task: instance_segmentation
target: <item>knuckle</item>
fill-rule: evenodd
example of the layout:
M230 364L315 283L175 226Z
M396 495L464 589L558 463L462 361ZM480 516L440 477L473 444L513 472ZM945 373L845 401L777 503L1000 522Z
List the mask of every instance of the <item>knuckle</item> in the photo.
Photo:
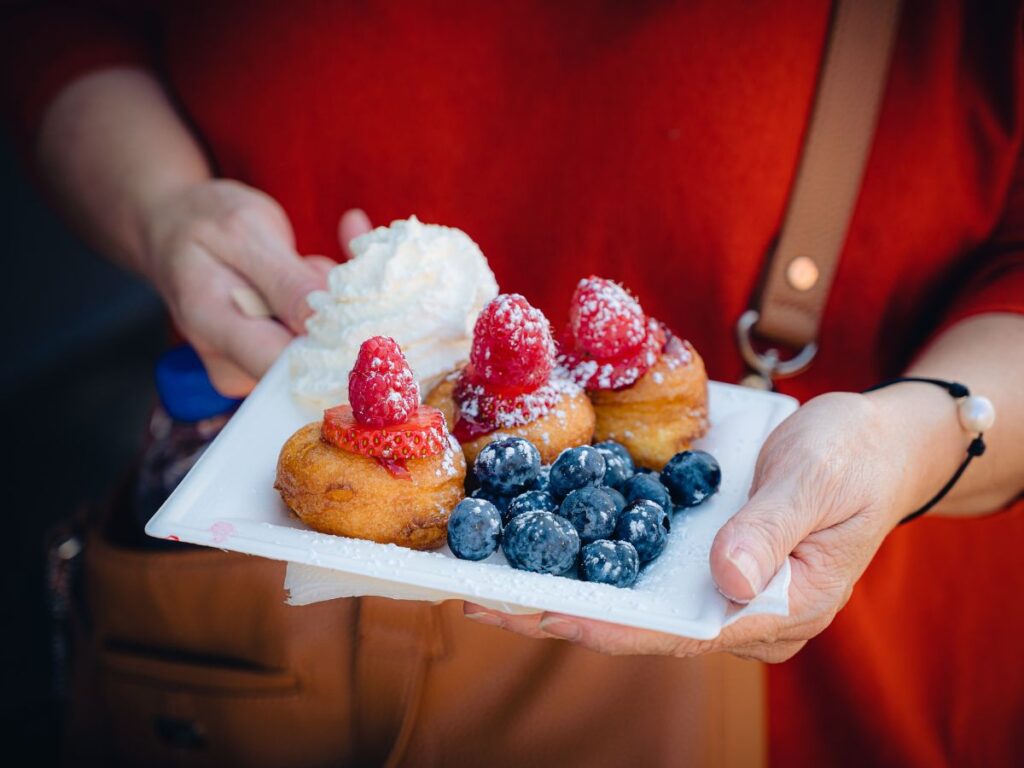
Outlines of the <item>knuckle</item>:
M799 556L809 567L816 574L827 581L832 581L831 575L835 575L845 565L846 556L843 548L830 541L823 536L809 538L800 543ZM828 584L817 583L817 586L822 587L831 586Z
M217 220L205 215L191 217L182 225L180 230L174 236L171 245L176 251L182 251L194 245L202 247L214 252L222 239L221 229Z
M742 514L733 519L728 537L730 541L744 540L763 541L770 547L774 555L781 557L789 554L787 550L795 541L799 525L796 511L790 506L772 504L768 506L759 506L754 514Z
M221 215L218 223L221 231L228 239L232 243L236 245L246 243L251 237L254 230L261 225L265 214L259 207L247 202L239 202L230 205Z

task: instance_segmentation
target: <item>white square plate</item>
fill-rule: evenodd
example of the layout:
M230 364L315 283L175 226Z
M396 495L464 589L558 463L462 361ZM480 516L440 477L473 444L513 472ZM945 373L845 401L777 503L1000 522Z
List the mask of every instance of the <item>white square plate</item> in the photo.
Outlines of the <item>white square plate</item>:
M713 453L723 469L722 490L698 508L675 516L666 551L642 573L634 589L626 589L510 569L500 552L481 562L458 561L446 547L430 553L313 532L290 513L273 487L279 448L298 427L320 418L322 412L303 406L290 395L288 353L282 355L146 527L149 535L313 566L347 575L350 584L365 585L348 592L434 600L466 599L504 610L523 612L547 610L705 639L714 638L726 623L752 612L787 613L789 572L785 567L758 599L741 609L726 600L714 588L707 561L714 534L746 500L756 458L766 436L798 406L794 398L715 382L710 385L711 430L696 446Z

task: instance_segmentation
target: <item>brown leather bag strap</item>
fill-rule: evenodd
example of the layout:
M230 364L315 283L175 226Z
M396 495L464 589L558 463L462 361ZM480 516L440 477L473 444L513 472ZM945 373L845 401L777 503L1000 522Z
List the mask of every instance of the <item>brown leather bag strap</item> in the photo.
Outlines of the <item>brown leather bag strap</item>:
M859 192L879 113L900 14L900 0L837 0L804 148L778 242L768 264L760 294L738 323L739 346L747 364L766 379L793 375L806 368L815 353L822 316ZM782 344L803 350L794 359L782 361L774 350L763 355L755 352L749 338L752 332L769 343Z

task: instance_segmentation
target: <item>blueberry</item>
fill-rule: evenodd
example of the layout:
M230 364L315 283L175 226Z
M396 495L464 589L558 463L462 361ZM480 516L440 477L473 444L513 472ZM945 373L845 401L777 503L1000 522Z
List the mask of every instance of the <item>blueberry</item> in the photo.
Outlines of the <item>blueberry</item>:
M692 507L700 504L718 491L721 483L721 469L716 459L711 455L703 451L684 451L672 457L661 472L661 481L668 489L675 504L683 508Z
M606 470L602 481L603 485L614 488L618 488L635 473L631 462L628 464L622 459L620 455L609 450L598 448L597 450L602 453L606 464Z
M569 521L551 512L543 511L533 511L521 514L511 519L505 529L503 541L503 550L510 565L514 568L535 572L561 575L570 570L575 563L580 549L580 540L577 531Z
M480 499L488 501L495 505L499 511L504 514L507 510L510 503L514 496L494 493L485 488L478 488L469 495L474 499Z
M628 503L641 499L647 499L654 502L666 510L672 509L671 495L655 474L643 473L638 473L624 483L620 490Z
M587 486L599 486L603 479L606 468L604 457L598 450L590 446L580 446L563 450L550 469L549 491L557 498L564 498L570 491Z
M481 560L496 552L502 533L501 515L496 506L487 500L468 498L459 502L451 513L448 522L448 543L455 557L467 560Z
M605 452L609 452L618 455L628 466L633 467L634 463L630 454L624 445L614 440L607 440L595 444L594 447L600 451Z
M540 470L540 455L536 447L523 438L513 437L496 440L487 444L479 453L474 464L474 473L482 487L494 493L505 495L514 495L534 482Z
M547 491L531 490L514 497L509 504L505 516L506 521L520 514L530 511L547 511L554 512L558 510L559 504Z
M633 544L641 562L647 562L657 557L665 548L670 527L669 518L663 507L647 499L640 499L627 505L619 517L615 532L615 539Z
M530 490L536 490L545 491L549 490L549 485L551 465L542 465L538 474L533 483L529 486Z
M585 543L609 537L614 531L618 515L614 500L603 488L589 486L571 491L561 503L558 514L570 521L579 533L581 541Z
M639 567L639 559L637 551L631 543L624 541L597 540L583 547L578 568L579 577L585 581L608 584L624 588L633 586L637 578Z
M617 513L620 513L626 505L626 501L622 493L615 489L606 487L602 489L613 499L615 504Z

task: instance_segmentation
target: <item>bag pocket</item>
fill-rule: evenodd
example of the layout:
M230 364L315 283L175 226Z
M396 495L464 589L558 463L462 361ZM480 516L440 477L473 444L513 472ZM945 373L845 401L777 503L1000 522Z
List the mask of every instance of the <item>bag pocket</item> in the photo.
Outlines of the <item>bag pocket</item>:
M289 607L284 602L284 563L207 549L142 550L116 546L95 530L87 539L82 573L85 601L76 625L76 678L84 682L75 688L66 751L70 757L103 757L121 764L172 765L344 765L351 760L352 641L355 630L354 601L340 600L304 607Z
M112 728L111 751L114 761L122 764L198 766L236 764L263 766L314 764L331 755L307 755L295 727L308 714L299 679L287 671L257 669L222 661L218 664L196 659L175 659L170 654L109 648L100 653L99 696Z

